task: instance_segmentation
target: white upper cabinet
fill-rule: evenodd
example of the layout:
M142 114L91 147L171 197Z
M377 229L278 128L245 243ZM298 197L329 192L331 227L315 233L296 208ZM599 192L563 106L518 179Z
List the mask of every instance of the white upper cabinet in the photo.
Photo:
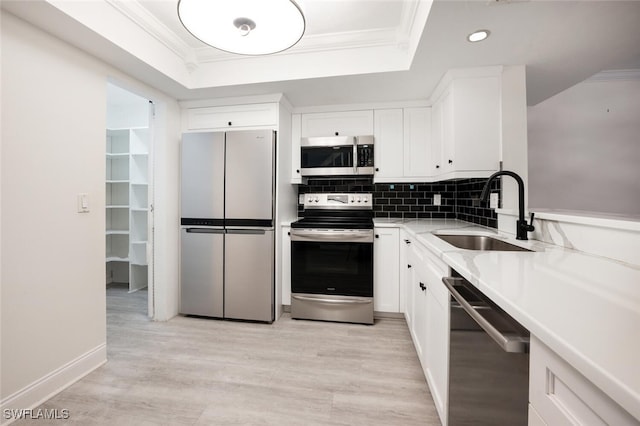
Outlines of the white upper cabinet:
M394 179L403 175L403 111L400 107L395 109L380 109L374 111L374 151L375 177L377 181L386 178Z
M296 184L302 183L302 177L300 171L300 166L301 152L300 148L301 130L301 114L292 114L292 128L291 157L292 161L291 174L291 183Z
M497 74L493 75L455 77L441 90L433 105L433 120L432 135L433 143L431 151L433 157L432 167L437 173L445 178L456 177L481 177L486 176L499 169L501 134L501 77Z
M241 129L267 127L272 128L278 125L278 103L256 103L252 104L192 108L185 109L184 123L186 131L193 130L218 130L222 129L227 130L237 128Z
M414 108L404 108L404 164L403 173L404 177L426 177L431 176L431 108L427 107L418 107Z
M302 114L301 121L301 137L336 136L351 136L370 135L374 134L374 115L373 110L362 110L360 111L327 112Z
M408 107L406 108L384 109L378 109L374 111L375 163L376 172L373 179L377 182L395 182L425 180L429 180L431 164L431 107Z

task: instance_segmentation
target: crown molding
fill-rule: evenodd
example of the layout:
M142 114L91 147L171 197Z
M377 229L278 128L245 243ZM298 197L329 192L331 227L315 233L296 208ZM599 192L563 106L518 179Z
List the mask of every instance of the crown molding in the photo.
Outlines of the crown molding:
M170 29L137 1L115 0L103 0L113 7L130 20L163 44L169 49L183 60L187 66L195 60L193 53L193 49L181 38Z
M396 30L392 28L335 33L309 36L305 37L302 41L293 47L276 55L281 56L341 50L371 48L385 46L402 46L403 40L398 40ZM252 57L231 54L214 48L203 47L194 49L194 53L199 63L241 60Z

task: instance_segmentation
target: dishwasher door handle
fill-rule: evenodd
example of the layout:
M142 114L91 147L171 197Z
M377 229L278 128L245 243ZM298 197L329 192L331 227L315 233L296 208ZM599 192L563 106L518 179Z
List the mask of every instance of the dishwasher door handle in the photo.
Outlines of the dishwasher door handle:
M443 277L442 280L449 292L471 318L506 352L513 353L529 353L529 337L505 335L496 328L486 319L465 299L461 295L455 288L455 281L462 281L462 278L450 277Z

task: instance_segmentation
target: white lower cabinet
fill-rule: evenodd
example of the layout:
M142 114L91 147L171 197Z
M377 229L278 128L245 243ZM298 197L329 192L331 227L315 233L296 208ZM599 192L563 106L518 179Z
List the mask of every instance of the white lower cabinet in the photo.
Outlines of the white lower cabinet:
M427 287L427 320L426 369L425 373L436 408L443 424L447 424L448 398L449 345L449 324L450 320L449 301L450 297L448 291L442 282L442 277L448 274L448 268L441 262L428 258L425 263Z
M443 424L446 424L448 397L449 320L449 294L441 280L443 276L448 275L448 267L427 249L410 237L402 230L400 236L400 252L401 302L414 345L438 412Z
M409 291L413 292L412 301L413 306L412 313L412 319L411 334L423 369L426 373L427 363L427 332L428 328L427 303L428 300L426 288L426 281L422 263L421 254L415 244L412 244L411 261L413 272L413 279L410 283L410 287Z
M530 373L529 396L530 400L529 419L530 425L622 425L640 425L640 423L569 364L532 335L530 350Z
M291 302L291 249L290 226L282 226L282 239L281 262L282 271L281 274L281 280L280 299L276 298L277 303L290 306Z
M399 295L399 228L394 228L376 227L374 230L375 239L374 240L374 311L381 312L391 312L396 313L400 312Z

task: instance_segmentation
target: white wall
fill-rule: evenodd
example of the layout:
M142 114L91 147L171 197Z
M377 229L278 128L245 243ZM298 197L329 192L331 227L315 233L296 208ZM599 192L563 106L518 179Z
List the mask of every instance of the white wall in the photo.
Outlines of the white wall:
M175 101L134 81L98 60L44 33L3 11L1 24L2 58L2 115L1 194L2 198L1 235L1 319L0 408L28 408L99 365L106 357L105 256L105 159L106 95L107 80L115 78L152 100L158 100L166 120L156 151L161 170L156 176L156 237L157 261L166 274L157 286L177 286L177 178L179 130L179 109ZM89 193L92 211L81 214L76 212L77 193Z
M587 80L539 104L528 109L529 133L529 166L530 188L529 204L532 209L553 209L615 214L640 217L640 72L613 74L618 78L606 80L608 73L603 73L597 78Z

